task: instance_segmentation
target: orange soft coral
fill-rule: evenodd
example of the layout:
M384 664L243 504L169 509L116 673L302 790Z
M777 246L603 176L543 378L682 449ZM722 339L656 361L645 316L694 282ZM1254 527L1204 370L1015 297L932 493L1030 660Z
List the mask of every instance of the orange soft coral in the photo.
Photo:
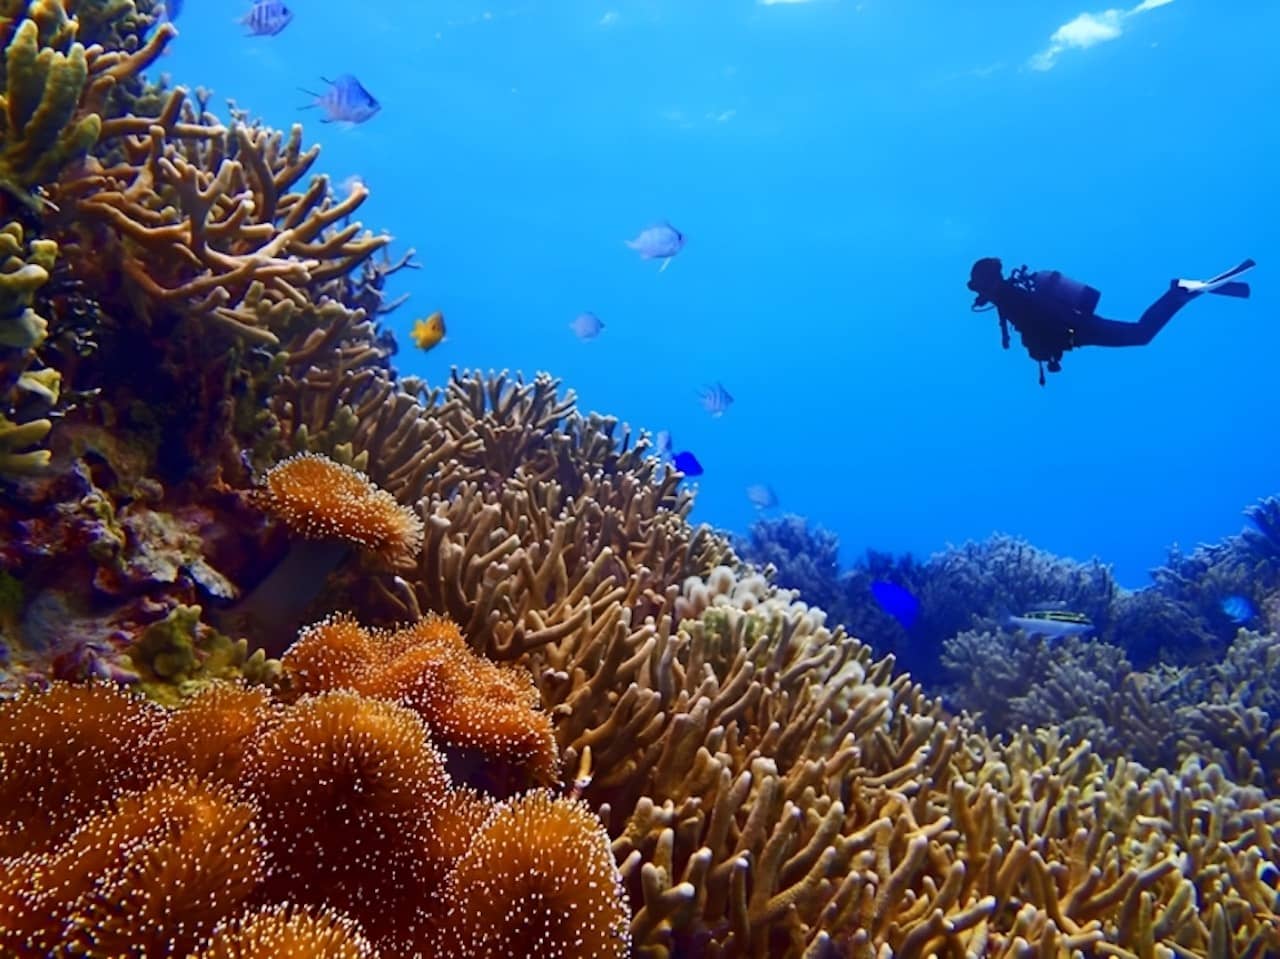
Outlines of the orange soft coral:
M218 682L193 696L170 714L166 723L154 738L156 756L164 769L207 777L231 784L238 782L244 752L256 731L274 715L269 695L265 689Z
M142 787L155 780L158 767L151 752L150 740L162 726L164 714L159 708L113 686L55 683L46 691L28 693L14 700L0 702L0 856L47 850L66 837L79 822L106 803L117 791Z
M282 664L291 685L301 693L346 688L409 707L425 721L435 743L445 752L454 778L503 797L533 786L548 786L558 781L559 757L550 717L538 708L539 697L529 672L521 667L495 664L469 649L457 625L444 617L431 615L387 635L364 629L347 618L330 619L304 630L296 644L283 654Z
M194 959L352 959L376 959L376 952L354 922L338 913L328 910L313 913L284 906L276 906L263 909L240 920L220 927Z
M281 658L282 668L292 691L298 694L311 694L342 689L354 689L368 670L380 661L381 649L374 636L348 616L334 616L305 628Z
M303 453L283 460L267 473L258 492L257 500L265 510L283 522L296 534L309 539L335 539L352 543L377 554L392 563L411 561L421 550L424 534L423 522L413 510L401 505L388 493L378 488L361 472L317 454Z
M541 789L500 805L477 835L451 875L446 890L448 926L457 938L453 945L459 957L536 956L546 959L566 959L627 956L629 948L629 915L607 833L595 815L580 801L554 798Z
M502 669L463 646L447 647L436 645L412 649L366 677L360 691L405 705L423 717L432 735L450 759L450 768L456 777L502 797L536 785L550 785L558 779L559 756L549 715L531 707L514 670ZM532 684L526 673L525 682Z
M240 911L266 873L265 851L253 818L255 809L225 787L193 780L166 779L141 792L127 793L92 815L56 851L7 859L0 868L0 953L24 956L73 955L92 957L187 955L219 922Z
M331 906L353 917L384 948L384 935L400 945L421 935L423 904L430 900L448 865L428 857L429 834L450 787L442 756L435 750L420 719L409 710L345 691L302 699L253 741L244 762L243 788L258 801L274 867L266 888L269 900Z

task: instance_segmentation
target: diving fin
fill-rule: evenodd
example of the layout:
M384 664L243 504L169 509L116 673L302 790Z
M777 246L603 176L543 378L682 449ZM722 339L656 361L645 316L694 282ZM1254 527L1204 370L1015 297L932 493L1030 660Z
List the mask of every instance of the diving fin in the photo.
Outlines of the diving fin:
M1253 268L1257 263L1252 259L1246 259L1236 266L1207 280L1195 280L1179 279L1174 282L1175 286L1192 293L1213 293L1242 298L1247 298L1250 292L1248 284L1240 282L1232 282L1234 278Z

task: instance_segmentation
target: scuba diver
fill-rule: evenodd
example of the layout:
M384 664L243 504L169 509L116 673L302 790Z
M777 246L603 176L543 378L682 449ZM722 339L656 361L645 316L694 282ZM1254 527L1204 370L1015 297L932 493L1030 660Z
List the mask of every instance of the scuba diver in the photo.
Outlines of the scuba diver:
M1094 312L1101 295L1098 290L1053 271L1030 272L1025 265L1012 271L1008 278L1002 277L1002 263L998 258L988 257L975 261L967 287L977 295L970 309L980 313L993 308L998 312L1003 348L1010 348L1009 323L1020 333L1021 341L1040 368L1039 383L1045 385L1045 364L1050 372L1059 372L1063 352L1083 346L1138 346L1148 344L1178 310L1204 292L1247 299L1250 286L1235 279L1257 265L1251 258L1223 273L1204 281L1176 279L1170 282L1169 289L1150 306L1136 322L1122 322L1101 317Z

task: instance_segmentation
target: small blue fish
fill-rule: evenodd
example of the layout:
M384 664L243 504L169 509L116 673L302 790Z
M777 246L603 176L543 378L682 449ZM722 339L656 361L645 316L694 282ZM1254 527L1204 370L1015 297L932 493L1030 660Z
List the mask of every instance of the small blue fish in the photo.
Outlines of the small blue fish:
M581 341L588 341L597 337L605 327L603 323L593 312L585 312L578 315L569 325L575 336Z
M658 272L664 271L673 257L681 251L685 242L685 236L665 221L640 231L635 239L626 241L626 245L639 253L643 259L663 259Z
M675 454L672 460L672 466L687 477L696 477L703 474L703 468L693 453L688 451L683 451Z
M881 608L896 620L906 630L910 630L918 618L920 604L917 598L905 587L885 580L876 580L871 583L870 589L874 598Z
M1224 614L1236 624L1245 624L1256 617L1256 611L1248 598L1238 594L1233 594L1222 599L1220 606Z
M746 496L755 509L762 511L770 509L778 505L779 501L777 496L770 486L763 484L752 484L746 488Z
M281 0L256 0L247 14L237 22L248 28L247 36L273 36L278 34L292 21L293 13Z
M174 22L182 12L183 0L166 0L158 5L157 9L159 22Z
M657 433L655 437L655 450L661 461L666 462L671 461L674 455L672 437L670 431L662 430Z
M703 388L699 393L701 404L710 415L717 418L723 415L734 401L734 397L725 389L721 383L717 382L709 387Z
M380 104L360 83L353 75L344 74L332 80L321 77L322 81L329 85L329 89L322 95L305 89L301 90L316 99L302 108L320 107L325 114L321 122L337 122L349 124L358 124L367 121L380 110Z

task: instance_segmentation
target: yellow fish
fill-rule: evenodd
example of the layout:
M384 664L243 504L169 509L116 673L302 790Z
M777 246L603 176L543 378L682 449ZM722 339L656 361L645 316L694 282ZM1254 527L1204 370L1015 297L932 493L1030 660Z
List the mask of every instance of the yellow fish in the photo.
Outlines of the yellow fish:
M439 344L445 337L445 324L442 312L436 311L425 318L421 318L415 321L409 335L419 349L426 351Z

